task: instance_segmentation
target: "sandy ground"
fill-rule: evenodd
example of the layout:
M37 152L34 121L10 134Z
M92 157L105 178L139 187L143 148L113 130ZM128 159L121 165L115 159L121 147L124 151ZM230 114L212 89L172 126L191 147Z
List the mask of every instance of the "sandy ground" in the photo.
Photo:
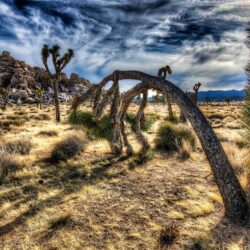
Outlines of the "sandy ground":
M63 122L56 124L53 120L53 107L47 107L40 111L36 107L28 106L21 108L28 117L26 122L20 126L11 126L7 129L1 129L1 142L18 138L30 138L33 144L33 148L28 156L18 156L19 160L25 162L24 167L4 181L0 188L0 249L135 249L160 249L160 247L168 249L242 249L250 245L250 228L230 224L223 216L223 206L208 163L199 144L188 160L184 161L180 160L177 155L169 155L155 151L152 159L145 163L140 164L135 157L128 159L123 157L117 158L111 156L108 143L102 140L87 142L82 153L67 162L52 164L47 161L54 144L76 130L66 123L68 106L62 105ZM233 166L244 166L244 158L248 151L240 134L239 120L241 107L237 102L230 105L200 106L210 121L228 153ZM160 105L150 105L146 108L148 113L157 113L161 118L146 135L153 146L157 129L167 114L167 108ZM177 236L170 244L160 245L159 241L162 229L173 227L176 232ZM2 112L0 116L2 121L21 109L13 107L8 109L7 113ZM244 188L248 187L244 170L240 169L237 173ZM51 120L38 120L29 116L45 113L50 115ZM40 135L40 131L56 131L57 135L51 137ZM134 146L138 148L132 133L128 137ZM133 112L139 106L133 105L129 111ZM174 107L176 114L178 109Z

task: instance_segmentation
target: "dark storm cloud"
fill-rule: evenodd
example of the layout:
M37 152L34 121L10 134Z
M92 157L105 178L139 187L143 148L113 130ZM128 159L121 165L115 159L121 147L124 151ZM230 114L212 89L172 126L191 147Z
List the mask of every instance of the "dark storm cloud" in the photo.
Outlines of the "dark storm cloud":
M245 1L224 1L188 0L184 1L168 0L125 0L121 1L89 0L59 0L55 1L43 0L4 0L0 5L0 16L1 20L0 29L0 49L6 49L7 43L11 42L10 48L15 55L22 56L27 49L26 58L21 58L37 64L41 63L38 56L40 48L43 43L60 43L61 47L70 46L76 50L76 57L68 70L75 70L94 80L108 73L116 68L134 68L143 70L140 65L144 65L144 70L153 74L161 64L171 63L175 70L175 81L186 79L195 80L196 78L190 75L190 68L195 69L194 75L203 76L212 86L216 81L205 73L200 74L204 69L202 65L214 61L213 65L217 64L221 69L223 63L233 60L235 51L229 52L231 46L227 43L232 43L231 49L242 49L242 36L244 29L244 23L247 19L249 7ZM221 70L218 79L225 78L225 86L229 69ZM230 64L230 72L239 72L239 66ZM180 68L181 63L186 66ZM18 51L22 46L22 52ZM31 45L33 50L29 51ZM188 69L186 65L191 65ZM241 70L238 74L242 75Z

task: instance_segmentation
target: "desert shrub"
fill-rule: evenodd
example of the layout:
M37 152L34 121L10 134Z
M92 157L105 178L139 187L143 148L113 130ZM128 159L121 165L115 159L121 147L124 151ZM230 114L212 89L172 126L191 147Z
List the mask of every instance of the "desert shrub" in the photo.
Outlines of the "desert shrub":
M160 118L159 115L151 113L147 114L145 114L145 120L142 125L141 128L142 131L149 131L152 127L155 122ZM126 116L126 120L131 126L132 131L135 131L135 124L136 114L134 113L127 113Z
M161 249L166 249L173 244L176 239L179 235L179 232L178 227L176 223L173 222L168 225L166 225L164 229L161 230L160 235L158 242L158 247Z
M6 119L11 120L15 120L13 121L18 120L29 120L28 116L25 114L14 114L16 113L12 114L6 115Z
M70 135L61 141L56 144L51 153L51 161L54 162L65 161L71 158L80 153L84 146L85 142L82 136L74 134L75 135Z
M27 113L23 110L18 110L14 112L14 114L19 115L26 115Z
M50 115L45 113L40 113L42 114L32 115L30 117L31 119L43 121L41 120L51 120L51 119Z
M22 164L11 155L6 152L2 150L1 152L0 150L0 185L1 185L6 177L10 174L22 168Z
M90 135L92 135L94 139L103 138L109 140L107 141L111 141L113 137L113 130L110 117L108 115L104 115L100 120L99 122L93 131L90 131Z
M77 111L75 112L71 112L69 115L69 119L68 119L70 124L75 125L82 127L87 130L87 136L92 139L106 139L111 142L113 135L113 131L111 121L109 116L108 115L104 115L96 125L95 121L93 119L93 114L90 112Z
M213 113L206 116L208 117L206 118L211 119L218 119L223 120L225 117L226 116L220 113Z
M44 131L40 131L38 134L38 135L50 137L57 136L58 134L58 132L53 130L42 130Z
M4 150L10 154L16 154L27 155L29 154L31 150L33 145L30 139L21 138L16 140L6 142L1 145Z
M185 140L182 140L181 145L181 147L179 149L179 159L182 160L186 160L190 158L191 156L190 152L194 149L193 148L189 141Z
M172 121L170 121L169 116L167 116L163 119L166 121L171 122L176 124L180 123L180 121L179 116L175 113L173 113L173 116L174 120Z
M10 120L2 119L4 120L0 120L0 128L9 128L11 126L21 126L25 124L26 120L22 119L14 120Z
M92 112L84 111L86 112L80 111L72 111L74 112L70 112L68 120L70 124L74 125L78 125L83 126L88 129L90 129L95 126L95 122L93 120L93 116Z
M167 123L160 127L157 132L157 137L155 141L156 147L158 149L163 150L167 152L179 152L184 149L184 142L186 142L190 144L191 148L195 148L195 137L191 130L186 126L181 124L176 125L172 123L168 122Z

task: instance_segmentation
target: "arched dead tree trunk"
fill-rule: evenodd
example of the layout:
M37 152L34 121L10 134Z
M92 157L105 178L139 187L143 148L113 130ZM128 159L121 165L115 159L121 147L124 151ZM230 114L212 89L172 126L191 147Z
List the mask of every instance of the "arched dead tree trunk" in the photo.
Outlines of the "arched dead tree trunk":
M169 117L169 121L174 121L174 117L172 108L171 99L170 95L168 94L166 94L167 99L168 111Z
M142 117L144 114L144 110L147 104L148 95L148 91L146 90L143 91L143 96L141 104L138 112L136 116L135 123L135 130L137 139L142 145L142 153L146 153L150 148L150 146L147 140L144 136L141 129L141 121Z
M182 109L180 109L180 122L182 123L186 123L187 122L187 118L185 116L184 111L183 113Z
M173 98L182 111L185 116L190 122L201 143L201 144L209 162L216 182L222 196L225 208L225 215L233 221L241 222L246 220L249 215L249 205L247 201L246 196L226 155L215 133L203 114L199 109L182 90L169 81L137 71L119 71L119 80L126 79L138 80L143 81L135 87L140 89L149 88L160 91L164 94L170 93ZM112 79L114 75L109 75L100 83L105 84L105 82ZM117 115L116 124L121 122L120 121L121 116ZM79 99L81 99L80 95Z
M100 101L99 105L96 105L98 106L94 108L94 112L96 112L92 115L94 115L94 119L98 122L104 110L110 102L111 101L116 88L116 85L118 84L113 83L112 87L109 89L103 99Z

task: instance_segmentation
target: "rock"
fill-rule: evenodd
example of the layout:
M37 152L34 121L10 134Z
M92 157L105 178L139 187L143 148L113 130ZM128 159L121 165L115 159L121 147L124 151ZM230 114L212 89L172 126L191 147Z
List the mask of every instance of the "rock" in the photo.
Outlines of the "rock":
M2 54L3 57L10 57L10 52L6 51L3 51Z
M21 98L17 99L16 103L17 105L21 105L22 103L21 99L19 99Z
M12 57L8 51L3 51L0 57L0 87L5 87L11 91L9 95L12 99L16 100L20 99L21 102L30 97L33 98L33 94L31 90L35 88L44 88L46 92L45 95L48 101L52 101L53 93L52 85L55 80L51 78L44 68L36 67L32 67L24 62L25 61L16 60ZM80 91L85 91L93 85L87 80L74 73L71 74L69 79L66 74L62 72L61 76L61 80L59 85L59 89L62 93L59 92L61 101L67 101L72 98L69 93L71 92L72 94L76 93ZM27 101L31 102L34 100L30 99Z
M35 88L41 88L42 86L42 84L40 83L35 82Z
M37 103L36 102L36 100L34 98L30 97L29 97L25 99L25 102L29 104Z
M27 91L25 90L20 90L16 92L11 95L9 95L15 99L21 99L19 100L25 99L29 97Z
M53 94L54 92L52 88L50 87L48 87L48 92Z
M61 84L60 89L61 91L66 93L67 91L68 93L68 89L62 85Z
M58 96L59 100L63 102L68 102L69 100L69 95L68 97L67 93L60 93Z
M15 69L16 68L20 68L21 66L17 60L14 64Z
M73 86L75 85L69 87L69 91L74 93L79 92L80 88L77 86Z

